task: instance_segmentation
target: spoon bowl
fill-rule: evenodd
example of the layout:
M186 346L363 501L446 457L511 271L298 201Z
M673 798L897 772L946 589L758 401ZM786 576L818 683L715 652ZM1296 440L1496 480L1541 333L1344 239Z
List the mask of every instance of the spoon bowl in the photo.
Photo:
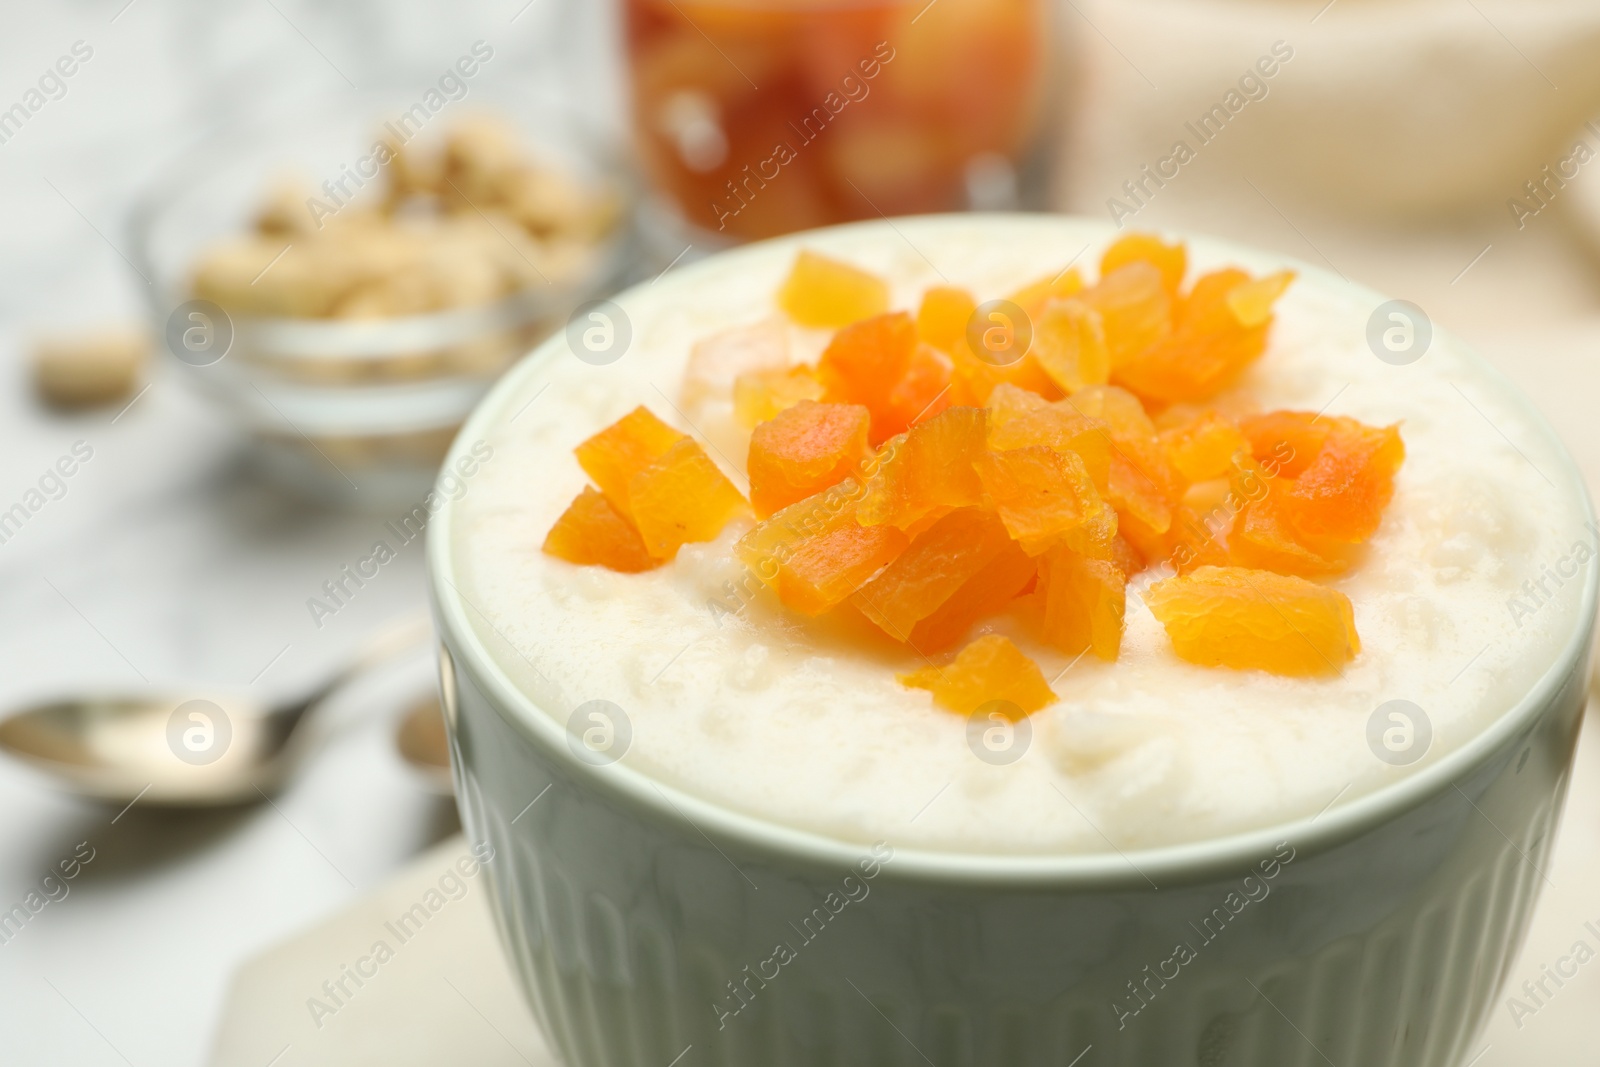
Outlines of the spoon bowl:
M275 712L235 695L213 694L201 696L153 693L91 696L45 702L19 712L0 722L0 748L39 770L59 778L80 793L112 802L128 803L136 799L171 806L217 806L256 800L279 785L293 761L287 757L298 716Z
M0 749L63 782L78 793L124 804L141 798L147 803L188 807L231 805L263 799L282 784L304 753L306 731L299 729L310 712L357 674L417 644L431 629L424 616L382 630L350 663L300 698L273 704L239 693L104 693L42 702L0 720Z

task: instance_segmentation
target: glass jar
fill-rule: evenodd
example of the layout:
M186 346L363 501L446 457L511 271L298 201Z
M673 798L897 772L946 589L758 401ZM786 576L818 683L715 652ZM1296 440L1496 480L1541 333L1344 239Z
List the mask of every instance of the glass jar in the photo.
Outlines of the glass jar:
M1035 205L1044 184L1042 132L1057 48L1052 6L1044 0L623 0L623 29L630 69L634 136L643 167L666 211L710 242L745 240L857 219L977 208L991 210Z

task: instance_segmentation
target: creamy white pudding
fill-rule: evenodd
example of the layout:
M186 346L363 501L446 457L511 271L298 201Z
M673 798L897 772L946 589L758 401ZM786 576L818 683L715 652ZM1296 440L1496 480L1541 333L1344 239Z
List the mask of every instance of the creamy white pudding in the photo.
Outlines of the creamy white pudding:
M923 662L915 652L862 641L846 625L799 619L751 579L731 549L751 520L737 520L714 542L686 545L672 563L639 575L574 565L540 552L545 534L586 482L572 447L640 404L701 441L742 490L746 434L732 417L731 388L683 391L689 348L708 334L775 316L774 296L799 247L813 248L890 278L895 308L913 309L924 288L948 282L994 298L1073 260L1092 266L1116 232L1101 224L1065 218L960 216L857 225L741 249L671 273L618 298L632 328L627 352L604 366L575 359L561 336L540 349L474 424L495 451L455 508L448 535L469 616L504 672L561 725L585 701L609 700L625 711L632 736L623 761L639 772L735 810L839 839L961 852L1056 853L1126 849L1206 839L1315 814L1333 802L1345 803L1441 757L1503 714L1549 669L1573 633L1595 542L1587 502L1560 444L1520 397L1479 359L1439 332L1420 360L1400 366L1376 358L1367 325L1383 298L1307 267L1280 302L1267 353L1216 405L1224 411L1323 410L1378 425L1400 422L1407 452L1392 501L1358 566L1327 582L1351 598L1363 650L1336 678L1291 678L1184 663L1139 595L1159 573L1147 571L1130 582L1121 657L1116 663L1060 655L1004 614L973 630L1006 634L1039 664L1061 700L1032 716L1028 751L1006 766L979 759L968 743L968 723L895 679ZM1379 706L1398 699L1422 708L1432 732L1425 756L1404 766L1379 756L1368 729ZM1261 274L1284 266L1278 257L1190 239L1190 273L1233 264ZM788 325L791 362L813 361L828 335Z

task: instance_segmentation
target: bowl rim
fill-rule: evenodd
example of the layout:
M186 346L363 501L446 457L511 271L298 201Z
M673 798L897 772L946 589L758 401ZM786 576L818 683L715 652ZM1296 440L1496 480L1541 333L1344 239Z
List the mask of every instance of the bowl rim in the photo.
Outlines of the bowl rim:
M893 876L926 882L1021 887L1145 889L1249 868L1287 841L1298 850L1324 851L1369 832L1440 795L1535 727L1586 660L1593 635L1600 563L1587 568L1576 624L1554 661L1518 702L1465 742L1429 764L1343 804L1335 802L1318 814L1222 836L1128 851L1040 854L974 853L894 846ZM510 680L468 617L468 603L455 582L453 539L454 500L440 492L443 505L430 522L426 547L429 589L440 639L502 717L537 745L575 781L673 823L687 823L710 841L713 833L743 850L794 862L847 869L863 856L869 845L796 828L708 800L620 762L596 768L569 752L564 727ZM895 226L1088 224L1103 236L1118 232L1111 223L1083 216L991 213L917 216L849 223L743 245L678 269L678 286L738 258L771 256L773 249L863 228L898 231ZM565 332L556 332L513 365L467 419L447 455L446 468L488 433L531 373L565 348ZM1594 506L1578 467L1559 436L1523 392L1471 347L1435 326L1435 333L1478 366L1527 417L1530 425L1552 445L1562 476L1595 530ZM1252 259L1270 258L1312 280L1371 297L1375 306L1389 298L1301 260L1188 231L1163 233ZM613 298L621 304L650 283L646 281Z

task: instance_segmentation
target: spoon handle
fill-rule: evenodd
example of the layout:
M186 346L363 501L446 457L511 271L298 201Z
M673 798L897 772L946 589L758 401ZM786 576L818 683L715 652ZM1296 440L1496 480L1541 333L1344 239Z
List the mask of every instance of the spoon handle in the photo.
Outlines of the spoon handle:
M427 612L422 611L403 616L384 626L366 640L351 661L318 684L309 692L283 709L282 714L297 718L326 699L356 677L427 640L432 635L432 621Z

